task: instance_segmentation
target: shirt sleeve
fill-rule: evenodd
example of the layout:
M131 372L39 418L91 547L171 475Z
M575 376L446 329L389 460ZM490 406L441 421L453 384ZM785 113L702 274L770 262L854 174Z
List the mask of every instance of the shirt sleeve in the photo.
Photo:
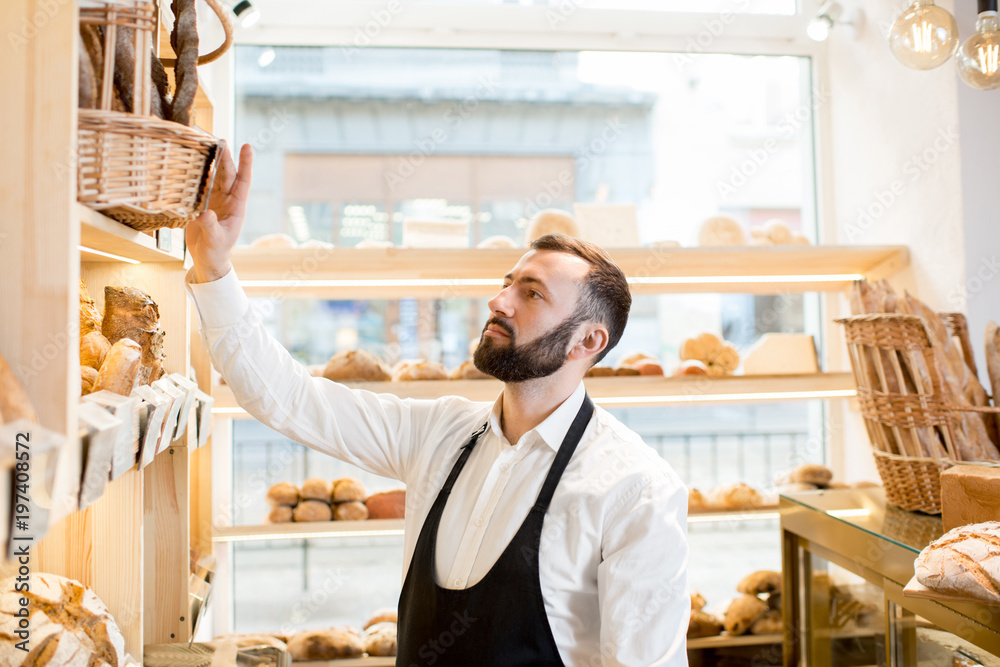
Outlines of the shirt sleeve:
M602 561L598 569L598 587L601 623L601 652L604 666L687 666L686 637L690 612L687 578L688 549L687 540L687 490L673 472L656 469L637 482L638 489L627 502L618 502L616 513L607 524L602 549Z
M407 464L413 447L434 408L434 402L398 398L394 395L355 390L323 378L315 378L269 334L244 293L233 270L225 276L211 283L195 283L190 272L185 283L201 319L201 337L214 365L232 390L238 404L256 419L293 440L378 475L406 481Z

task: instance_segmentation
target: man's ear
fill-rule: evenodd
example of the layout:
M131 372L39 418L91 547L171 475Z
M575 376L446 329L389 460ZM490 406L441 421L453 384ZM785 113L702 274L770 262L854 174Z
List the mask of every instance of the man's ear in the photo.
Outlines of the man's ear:
M609 341L609 333L605 325L594 323L588 323L581 330L578 335L579 337L577 341L570 349L568 355L568 359L572 360L579 359L588 359L602 352L606 347Z

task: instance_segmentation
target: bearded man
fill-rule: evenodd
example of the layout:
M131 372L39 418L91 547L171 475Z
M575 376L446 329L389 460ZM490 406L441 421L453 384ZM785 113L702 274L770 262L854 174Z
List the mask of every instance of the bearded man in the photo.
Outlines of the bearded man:
M489 303L490 314L474 357L475 367L505 383L493 406L455 397L419 401L357 390L309 374L266 331L240 287L229 260L244 220L251 176L252 150L244 145L238 171L228 151L223 152L208 211L187 228L187 244L194 262L187 284L201 319L203 341L240 405L260 421L296 441L375 474L404 481L407 491L404 542L404 577L399 606L397 665L529 667L550 666L687 665L686 634L690 605L687 589L686 490L670 466L635 434L590 400L582 381L586 371L619 343L632 302L624 274L605 252L593 244L556 234L538 239L504 278L503 287Z

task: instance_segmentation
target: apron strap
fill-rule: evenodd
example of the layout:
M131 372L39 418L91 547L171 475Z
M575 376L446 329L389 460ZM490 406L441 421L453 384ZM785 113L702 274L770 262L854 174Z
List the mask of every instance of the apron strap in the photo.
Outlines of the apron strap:
M473 450L480 436L487 430L489 422L485 423L471 435L470 440L461 449L461 453L453 467L440 493L442 497L447 497L450 493L457 479Z
M593 403L588 394L585 394L584 400L562 443L531 511L546 513L555 490L575 450L595 411Z

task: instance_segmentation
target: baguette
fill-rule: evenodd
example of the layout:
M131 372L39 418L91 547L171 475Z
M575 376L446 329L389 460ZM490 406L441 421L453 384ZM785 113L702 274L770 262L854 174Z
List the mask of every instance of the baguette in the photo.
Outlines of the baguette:
M191 114L198 86L197 68L199 45L195 0L172 0L171 7L175 18L174 27L170 37L171 45L177 55L175 69L176 88L171 108L172 121L191 126Z

